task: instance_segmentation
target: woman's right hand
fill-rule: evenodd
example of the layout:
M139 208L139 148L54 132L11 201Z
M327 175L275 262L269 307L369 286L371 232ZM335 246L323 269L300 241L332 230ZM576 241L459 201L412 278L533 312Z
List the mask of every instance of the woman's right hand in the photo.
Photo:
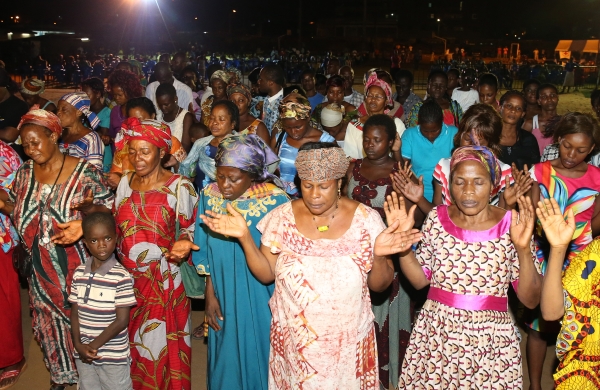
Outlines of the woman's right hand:
M419 243L423 235L418 229L412 229L404 231L397 228L401 225L398 221L394 221L392 224L378 235L375 241L373 252L375 256L386 256L407 251L411 249L413 244Z
M552 247L567 247L573 238L576 227L573 210L569 208L563 216L560 211L558 204L554 198L549 199L543 199L543 201L539 201L536 213L541 222L546 238Z
M237 238L241 238L249 232L246 221L242 215L234 209L230 202L226 207L229 215L219 214L209 210L205 211L208 215L200 215L200 217L204 223L206 225L213 231L223 235Z
M74 243L80 239L83 235L82 228L82 220L75 220L60 224L56 224L58 228L62 229L60 232L51 237L52 243L60 245L69 245Z
M223 321L224 319L220 308L220 304L217 297L215 296L214 291L209 292L207 288L205 296L205 312L207 319L208 324L213 330L217 331L221 330L218 320Z
M121 175L117 173L111 172L109 172L104 174L106 180L108 184L112 189L116 189L118 186L121 179Z
M414 216L416 205L413 205L407 214L405 202L403 197L398 197L396 193L392 191L391 195L387 196L383 207L388 225L392 226L397 220L399 223L396 232L403 231L407 231L413 228L415 223Z

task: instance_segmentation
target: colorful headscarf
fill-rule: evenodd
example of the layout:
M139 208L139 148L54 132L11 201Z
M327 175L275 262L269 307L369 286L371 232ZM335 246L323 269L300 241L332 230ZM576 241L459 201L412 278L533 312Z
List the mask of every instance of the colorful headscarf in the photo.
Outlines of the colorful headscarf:
M335 147L307 150L299 150L295 163L298 175L301 180L306 180L316 182L321 182L330 180L339 179L345 176L349 165L349 160L341 147Z
M365 91L368 95L368 89L372 86L376 86L381 88L384 92L386 96L386 107L393 107L394 104L392 98L392 93L390 85L384 81L378 78L377 73L373 72L369 77L365 85Z
M330 103L322 109L320 119L321 117L321 125L328 127L332 127L336 126L342 122L344 114L344 106L340 105L336 103Z
M117 150L122 150L125 145L131 141L136 140L141 140L149 142L160 149L164 149L167 153L170 151L172 144L170 128L164 123L154 120L148 120L140 121L138 118L130 117L123 122L120 130L115 139L115 146Z
M227 95L229 99L232 95L236 93L243 94L241 95L245 96L250 102L252 99L251 91L244 85L240 83L236 83L236 84L229 85L227 88Z
M222 70L217 70L212 74L210 78L210 82L215 79L219 79L223 81L226 84L228 84L230 79L230 76L226 71Z
M371 68L364 74L363 79L363 85L366 85L368 80L369 80L370 76L378 71L380 71L383 69L379 68ZM365 90L366 92L366 87Z
M482 164L489 173L492 184L492 191L500 186L502 173L499 162L498 161L491 150L484 146L476 146L466 146L457 148L453 154L450 163L450 176L452 176L458 164L467 161L474 161Z
M100 121L96 114L90 110L90 102L89 97L86 93L82 92L74 92L62 96L60 100L64 100L73 106L79 111L83 113L88 119L92 128L92 129L96 129L100 123Z
M22 81L20 90L21 94L34 95L38 95L42 94L45 90L45 85L44 81L37 79L33 79L29 78Z
M215 160L216 167L233 167L248 172L257 177L258 181L262 182L271 181L281 188L283 188L283 184L278 177L269 172L274 172L280 161L279 158L261 138L253 134L237 134L224 138L219 144Z
M20 131L22 127L27 124L33 124L41 126L46 128L55 133L59 136L62 134L62 127L59 118L54 114L48 111L40 109L33 109L23 115L20 122L16 128Z
M302 103L290 102L281 102L279 108L280 115L280 119L294 119L298 120L309 119L311 115L311 106L305 98L303 99L297 99ZM306 103L301 101L306 100Z
M237 79L237 81L238 83L242 81L242 72L238 69L234 67L230 67L226 68L226 70L227 73L234 73ZM231 75L230 78L231 80Z

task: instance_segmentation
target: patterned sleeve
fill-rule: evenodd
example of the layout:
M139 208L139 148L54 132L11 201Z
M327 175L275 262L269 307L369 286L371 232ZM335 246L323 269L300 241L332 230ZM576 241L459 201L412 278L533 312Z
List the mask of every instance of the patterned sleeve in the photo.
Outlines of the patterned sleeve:
M349 123L347 127L343 148L345 155L354 159L363 159L362 146L362 132L355 127L353 123Z
M458 122L460 122L461 121L463 116L463 112L462 108L459 103L454 100L452 100L452 102L451 106L454 110L453 109L454 113L458 119ZM456 123L455 122L455 126L458 127L459 123Z
M115 302L115 307L124 307L135 306L137 303L134 292L133 287L133 282L131 277L127 271L123 268L123 277L118 282L116 287Z
M199 158L200 154L202 150L205 145L205 143L201 141L203 139L198 139L193 145L189 153L185 159L181 161L178 173L189 178L195 177L196 173L196 168Z
M443 186L444 176L445 176L443 171L442 164L442 160L440 160L437 164L434 169L433 178L439 185Z
M172 146L170 152L171 155L180 163L184 161L187 156L187 154L180 141L175 137L171 137L172 142Z
M24 181L26 180L28 170L30 169L32 162L24 162L14 174L14 178L11 182L10 188L8 192L8 198L11 202L15 203L18 196L17 192L25 185Z
M182 178L177 196L179 200L178 204L179 224L180 228L178 240L183 239L189 239L193 241L195 228L196 226L195 221L197 213L198 203L198 195L192 183L186 178Z
M418 123L418 115L421 105L422 107L422 102L419 102L414 105L408 114L405 122L406 128L415 127Z
M540 162L543 162L551 160L557 159L559 155L559 151L558 144L551 144L547 146L546 146L540 159Z
M276 208L265 215L257 225L256 228L262 233L261 244L269 248L270 248L271 253L276 254L280 253L282 249L282 244L283 228L282 224L283 216L283 212L286 211L291 212L291 203L287 203Z
M87 138L88 144L86 160L91 164L98 167L102 169L103 167L104 149L104 145L98 133L92 131Z
M433 239L438 235L434 227L434 219L437 219L437 208L429 213L423 225L421 230L423 237L418 245L415 255L417 260L423 269L427 279L431 280L433 255L434 255Z
M72 278L72 281L70 293L68 300L71 303L76 303L78 302L77 297L78 299L78 289L79 285L78 281L80 277L82 274L82 269L80 265L75 271Z
M112 192L106 184L102 171L102 166L98 167L86 162L82 176L81 183L81 189L78 195L73 198L73 203L81 202L90 189L94 197L93 205L104 205L107 209L112 210L114 201L114 196Z

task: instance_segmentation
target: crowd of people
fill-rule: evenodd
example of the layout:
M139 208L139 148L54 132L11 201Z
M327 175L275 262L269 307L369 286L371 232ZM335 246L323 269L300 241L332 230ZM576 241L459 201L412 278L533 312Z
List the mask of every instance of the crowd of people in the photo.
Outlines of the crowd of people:
M468 69L432 70L424 99L413 93L413 75L408 69L371 69L363 76L364 95L354 88L354 69L333 60L324 76L305 70L298 85L287 85L284 70L274 63L252 70L245 85L240 70L213 64L206 69L207 87L200 88L198 71L177 56L159 61L147 86L125 61L105 80L93 77L81 82L81 91L68 93L55 102L43 98L44 81L29 77L16 86L4 69L0 69L0 215L2 240L0 286L5 297L0 304L1 390L14 385L25 369L18 276L27 279L34 336L41 347L53 390L78 382L80 389L191 389L192 337L208 341L208 389L419 389L423 388L522 389L523 381L519 323L527 330L527 362L531 389L540 390L547 339L554 338L560 364L553 377L557 389L596 389L599 385L599 258L600 195L600 91L591 93L592 114L576 112L558 116L559 91L555 85L528 80L521 91L509 90L498 99L498 80L492 73L479 74ZM205 323L191 324L191 299L205 299Z

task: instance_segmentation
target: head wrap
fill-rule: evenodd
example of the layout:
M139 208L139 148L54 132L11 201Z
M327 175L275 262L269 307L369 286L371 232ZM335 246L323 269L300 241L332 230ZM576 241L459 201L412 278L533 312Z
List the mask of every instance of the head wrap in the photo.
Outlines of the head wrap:
M230 67L226 68L226 70L227 73L234 73L237 79L237 82L241 82L242 80L242 74L240 70L234 67ZM230 77L231 79L231 76Z
M280 160L279 158L262 139L254 134L237 134L225 138L220 142L215 159L216 167L234 167L256 176L259 182L271 181L283 189L283 185L278 177L269 172L274 171L278 165Z
M466 146L457 148L453 154L450 163L450 175L452 176L458 164L467 161L474 161L483 165L490 175L490 177L492 184L492 192L500 186L502 172L498 161L491 150L484 146L476 146Z
M164 123L154 120L148 120L140 121L138 118L130 117L123 122L120 130L115 139L115 148L121 151L125 145L131 141L136 140L141 140L146 141L156 146L160 149L165 149L168 153L172 145L170 128Z
M23 115L20 122L16 128L20 131L22 127L27 124L33 124L41 126L46 128L55 133L59 136L62 134L62 127L59 118L54 114L48 111L40 109L33 109Z
M379 68L371 68L364 74L363 81L363 85L366 85L367 83L367 82L372 74L377 72L378 71L383 70ZM366 87L365 90L366 92Z
M223 81L226 84L228 84L230 79L230 76L226 71L222 70L217 70L212 74L210 78L210 82L211 82L215 79L219 79Z
M62 96L60 100L64 100L73 106L79 111L83 113L88 119L92 128L92 129L96 129L100 122L99 118L90 109L90 102L89 98L87 94L83 92L74 92Z
M378 78L376 72L373 72L369 77L366 83L365 88L365 92L368 93L368 89L372 86L376 86L381 88L384 92L386 96L386 106L391 108L394 104L392 98L392 93L390 85L384 81Z
M311 108L310 104L299 103L293 102L288 102L284 103L282 100L279 107L280 115L280 119L294 119L298 120L309 119L311 115Z
M301 180L305 180L317 182L339 179L345 176L349 165L349 161L341 147L336 147L306 150L299 150L295 163L298 175Z
M252 99L251 91L244 85L240 83L236 83L238 84L233 84L228 86L227 89L227 95L230 99L233 94L237 93L241 94L246 97L250 102Z
M22 94L33 95L38 95L42 94L45 90L45 85L44 81L37 79L33 79L29 78L22 81L20 91Z
M328 127L332 127L336 126L341 123L344 115L344 106L340 106L339 104L335 103L331 103L323 108L321 112L321 125Z

